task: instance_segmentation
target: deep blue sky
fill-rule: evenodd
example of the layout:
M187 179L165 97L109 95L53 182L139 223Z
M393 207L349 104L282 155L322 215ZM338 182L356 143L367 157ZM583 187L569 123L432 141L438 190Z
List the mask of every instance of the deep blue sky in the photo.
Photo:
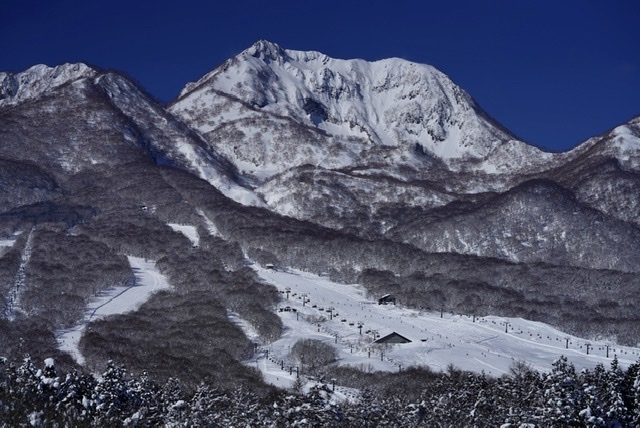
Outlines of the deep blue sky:
M147 91L164 102L173 99L185 84L198 78L259 39L267 39L290 49L320 51L332 57L374 60L393 56L436 66L469 92L489 114L530 144L561 151L630 119L640 113L640 3L636 0L526 0L354 1L344 0L300 1L124 0L0 0L0 70L18 72L40 62L50 65L81 61L105 68L121 70L138 81Z

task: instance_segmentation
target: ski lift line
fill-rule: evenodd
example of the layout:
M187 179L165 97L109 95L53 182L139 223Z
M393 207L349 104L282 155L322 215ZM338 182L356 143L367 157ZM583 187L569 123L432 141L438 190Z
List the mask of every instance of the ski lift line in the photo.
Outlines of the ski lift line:
M360 347L355 345L354 329L347 329L348 322L342 323L343 317L349 321L364 320L369 328L380 329L387 325L411 324L410 318L418 319L430 325L426 329L418 324L411 327L431 336L435 330L450 331L446 326L450 325L453 329L447 338L443 339L443 335L437 334L440 339L435 338L436 342L446 339L455 346L461 343L489 342L493 339L500 339L495 344L496 350L512 348L511 342L515 339L526 346L514 344L517 351L538 355L535 349L547 349L542 354L549 352L560 355L568 353L564 346L564 339L559 341L559 333L547 326L517 319L508 319L505 333L505 321L495 317L473 317L473 324L471 315L446 313L443 320L431 319L430 314L425 314L424 309L410 313L405 307L398 311L388 307L383 312L363 303L361 290L349 285L337 285L323 278L316 279L302 273L286 270L276 273L262 272L256 267L262 277L279 288L285 285L291 286L292 291L306 292L310 300L317 301L321 296L315 293L325 293L325 300L330 300L341 316L332 321L338 323L331 329L323 327L326 332L340 331L339 344L347 346L346 352L360 354ZM587 360L594 364L603 358L597 350L602 348L602 343L594 343L591 347ZM585 354L583 349L571 349L571 353L584 359ZM503 358L511 355L508 350L505 355L494 351L495 358ZM421 359L428 365L437 366L433 360ZM634 356L634 350L618 352L618 358L626 352ZM584 339L572 338L577 347ZM344 299L336 300L336 296L344 293ZM491 332L491 338L482 332ZM474 325L470 333L467 326ZM326 326L331 325L327 317ZM456 323L461 327L453 327ZM325 313L314 312L320 315ZM357 311L355 307L362 309Z
M16 312L20 312L20 307L19 298L21 289L24 287L26 278L25 269L31 258L32 251L33 233L36 230L34 225L30 230L24 249L21 256L21 260L13 284L10 295L5 307L5 315L10 320L14 320Z

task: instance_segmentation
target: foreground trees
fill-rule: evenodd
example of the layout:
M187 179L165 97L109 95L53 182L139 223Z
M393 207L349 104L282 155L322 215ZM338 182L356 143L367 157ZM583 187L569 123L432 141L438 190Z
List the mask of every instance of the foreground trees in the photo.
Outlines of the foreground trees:
M72 372L63 376L58 373L54 361L48 358L40 367L27 357L19 367L0 358L0 426L276 426L329 426L362 427L387 426L401 427L422 426L491 426L520 427L543 426L640 427L640 362L623 371L615 358L607 370L603 365L577 373L571 363L564 357L555 362L551 373L540 374L521 364L515 364L512 375L494 379L484 375L459 371L452 367L445 373L428 375L419 390L412 384L404 393L387 387L388 393L382 393L384 386L376 384L362 391L357 402L348 402L326 385L315 384L305 394L274 390L257 395L244 389L224 391L204 382L192 389L187 389L175 378L171 378L162 386L150 381L145 373L134 375L110 362L100 377ZM395 382L390 377L378 376L380 382ZM420 369L410 368L417 375Z

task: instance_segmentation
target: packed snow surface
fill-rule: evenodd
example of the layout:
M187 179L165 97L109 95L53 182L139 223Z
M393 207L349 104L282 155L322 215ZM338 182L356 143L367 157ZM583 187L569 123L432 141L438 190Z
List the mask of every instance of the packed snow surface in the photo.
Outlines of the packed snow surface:
M339 364L356 366L368 370L398 371L409 366L426 366L436 371L443 371L451 364L460 369L486 373L493 376L506 374L515 361L524 361L536 370L549 371L554 361L564 354L578 368L593 368L598 362L607 366L616 354L622 367L637 361L640 356L640 349L619 346L610 342L595 342L569 335L542 323L523 319L492 316L474 318L470 316L408 309L400 305L381 305L367 297L363 286L334 283L327 278L295 270L275 270L253 265L262 279L276 286L282 293L281 308L296 309L278 312L285 326L284 333L280 339L264 347L252 363L263 372L266 380L280 386L290 386L294 379L296 362L289 357L290 349L299 339L308 338L320 340L337 348L339 352ZM372 344L373 339L383 337L394 332L406 337L412 343L389 345ZM605 355L609 346L609 358Z
M198 246L200 238L198 233L196 227L191 225L185 225L169 223L168 225L175 231L179 232L186 236L190 240L194 246Z
M9 237L1 238L0 239L0 254L1 254L9 248L13 247L17 239L22 232L20 231Z
M14 238L2 239L0 239L0 247L11 247L15 244L16 240L15 236Z
M127 287L114 287L100 294L87 306L84 319L77 325L70 329L59 331L57 335L57 339L60 349L72 355L78 363L83 364L84 359L79 350L78 345L86 325L92 321L112 315L121 314L135 310L146 301L153 293L170 287L166 277L157 270L154 261L150 261L137 257L128 256L129 263L135 275L136 280L134 285Z

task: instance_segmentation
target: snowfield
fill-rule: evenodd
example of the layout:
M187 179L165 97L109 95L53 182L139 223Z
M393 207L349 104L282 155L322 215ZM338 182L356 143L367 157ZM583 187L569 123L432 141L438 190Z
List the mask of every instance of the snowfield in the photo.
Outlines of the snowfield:
M167 223L173 230L183 234L191 241L193 246L198 247L200 238L195 226L189 225L184 225L171 223Z
M128 287L115 287L105 291L97 296L95 300L89 303L85 312L85 318L77 325L70 329L58 331L56 335L60 349L71 354L79 364L84 364L84 359L79 350L78 345L86 325L92 321L112 315L120 314L132 311L136 309L151 297L153 293L170 287L166 277L157 270L154 261L150 261L137 257L127 256L136 278L135 285Z
M622 368L640 359L640 349L620 346L606 341L595 342L565 334L545 324L518 318L508 318L492 316L480 317L410 309L398 304L381 305L367 297L365 287L335 283L324 277L292 269L274 269L251 263L261 280L276 286L283 295L278 312L284 326L284 333L276 342L261 345L258 335L251 325L232 312L228 315L259 347L255 357L245 363L259 369L267 382L282 388L292 387L297 375L297 362L290 357L291 349L299 339L314 339L330 344L338 350L338 364L354 366L366 371L399 371L410 366L426 366L435 371L445 371L449 365L466 370L497 376L508 373L514 362L524 361L537 371L549 371L553 362L564 354L578 368L592 368L599 363L607 365L616 354ZM82 365L85 361L78 348L80 338L88 322L112 315L134 311L155 292L170 287L168 280L155 268L155 262L135 257L127 257L137 279L134 286L112 288L99 295L87 306L85 318L73 328L56 332L60 350L68 352ZM412 341L404 344L375 344L375 340L394 332ZM336 385L336 399L356 399L359 392ZM198 237L194 227L170 224L174 229L183 233L197 244Z
M367 370L398 371L409 366L426 366L436 371L444 371L450 363L457 368L497 376L507 373L514 362L523 360L538 371L549 371L554 361L564 354L579 369L592 368L600 362L607 366L616 354L621 366L626 367L640 358L640 349L615 345L611 342L595 342L568 335L545 324L522 319L491 316L475 318L464 315L414 310L397 305L380 305L367 297L363 286L333 283L327 278L292 269L276 270L253 265L256 271L263 280L278 287L283 296L279 314L285 327L283 336L278 340L263 347L261 352L249 364L253 364L263 372L265 380L279 386L290 386L296 375L296 364L289 356L290 350L299 339L308 338L320 340L332 345L339 351L339 364L356 366ZM373 344L374 337L383 337L394 332L406 337L411 343L389 345Z

